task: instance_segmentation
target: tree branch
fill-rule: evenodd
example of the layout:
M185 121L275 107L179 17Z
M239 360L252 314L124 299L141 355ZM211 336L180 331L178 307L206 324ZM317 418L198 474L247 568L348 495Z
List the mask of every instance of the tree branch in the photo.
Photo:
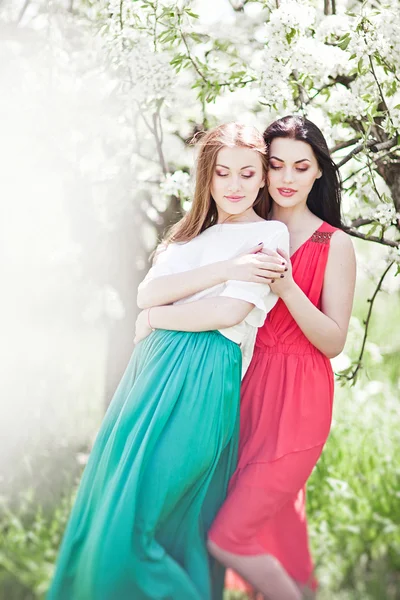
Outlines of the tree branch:
M332 154L342 149L352 146L359 141L360 137L357 137L350 140L338 143L334 147L330 149L330 153Z
M160 118L160 106L157 110L152 116L153 120L153 132L156 142L156 146L159 159L164 176L168 171L167 167L162 147L163 133Z
M355 148L340 161L337 165L338 168L342 167L345 164L353 157L358 154L365 149L367 149L377 144L377 140L370 140L365 143L364 142L360 144Z
M208 80L207 79L200 69L196 62L192 56L186 37L182 30L181 26L179 24L179 31L182 40L186 49L188 59L189 59L195 70L199 76L204 82L204 83L209 84Z
M357 230L353 229L351 225L348 227L344 227L344 230L350 235L357 238L372 242L379 243L379 244L395 248L400 248L400 242L387 239L383 237L371 236L362 233Z
M352 381L354 386L356 382L359 371L362 366L362 361L364 354L366 344L367 340L370 321L372 314L373 306L376 298L378 294L381 289L384 279L394 263L393 260L385 269L381 276L376 288L371 298L368 299L369 307L366 319L364 322L365 327L363 339L359 356L357 361L355 365L355 369L349 374L344 374L340 376L344 377L348 381Z
M350 225L349 228L356 228L373 223L373 219L367 218L363 218L359 217L359 218L353 220Z
M17 24L20 24L25 13L31 1L32 0L25 0L25 2L21 10L17 20Z
M381 143L373 144L370 148L371 151L375 153L383 150L387 150L392 148L398 145L397 138L393 138L391 139Z
M372 56L370 55L368 56L372 74L377 85L381 99L382 105L385 111L386 111L391 124L392 124L393 127L393 122L386 101L384 97L382 88L376 74L372 58Z
M300 107L304 114L304 107L308 102L310 99L304 87L299 80L299 75L297 70L293 70L292 73L293 80L296 85L298 91L300 103ZM306 97L307 94L307 99Z

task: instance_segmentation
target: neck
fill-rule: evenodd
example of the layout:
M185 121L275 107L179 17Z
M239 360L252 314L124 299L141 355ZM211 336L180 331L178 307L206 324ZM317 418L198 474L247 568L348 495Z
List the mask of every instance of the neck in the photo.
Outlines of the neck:
M262 219L255 213L254 208L251 208L246 211L237 215L233 215L223 212L225 211L218 210L218 217L217 224L228 223L251 222L257 221Z
M270 213L270 218L273 220L277 220L283 222L287 226L289 230L294 229L299 229L313 214L308 208L306 204L302 205L298 205L293 207L282 207L273 202Z

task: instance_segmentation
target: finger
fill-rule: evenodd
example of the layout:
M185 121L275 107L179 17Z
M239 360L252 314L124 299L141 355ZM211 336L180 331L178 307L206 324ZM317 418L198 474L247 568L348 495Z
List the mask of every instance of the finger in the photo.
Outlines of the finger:
M271 284L274 280L275 279L259 276L255 276L253 280L253 282L258 283L267 284Z
M253 247L248 250L247 250L241 255L254 254L262 251L263 246L263 242L260 242L260 243Z
M269 263L260 264L258 267L259 270L264 271L270 271L273 273L280 273L285 271L286 267L286 265Z
M277 279L281 278L283 274L284 273L276 271L268 270L262 270L258 272L257 275L264 278Z
M260 281L264 283L268 283L275 280L279 279L283 276L282 275L281 273L269 272L260 272L256 274L255 273L253 280L256 281Z
M272 256L268 255L263 252L261 252L256 256L256 260L259 260L263 262L269 262L275 264L286 264L286 262L282 257L277 254L276 256Z
M284 249L278 248L277 251L281 257L282 256L288 263L290 261L290 257Z
M273 250L269 248L264 248L263 246L262 253L270 256L274 256L281 260L281 258L277 251Z
M272 261L281 264L286 264L286 259L283 258L278 252L272 251L274 253L267 252L263 249L259 254L258 257L265 259L267 258Z

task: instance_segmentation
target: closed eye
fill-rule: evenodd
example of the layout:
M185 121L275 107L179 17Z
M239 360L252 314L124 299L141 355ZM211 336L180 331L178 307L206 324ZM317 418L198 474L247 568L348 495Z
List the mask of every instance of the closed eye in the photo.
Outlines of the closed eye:
M247 179L248 179L254 176L254 174L252 173L250 174L241 174L241 177ZM228 173L224 173L216 172L216 175L219 177L228 177L229 175Z
M297 167L294 169L299 172L304 172L308 170L308 167L303 168ZM270 168L274 170L280 170L284 167L280 166L270 165Z

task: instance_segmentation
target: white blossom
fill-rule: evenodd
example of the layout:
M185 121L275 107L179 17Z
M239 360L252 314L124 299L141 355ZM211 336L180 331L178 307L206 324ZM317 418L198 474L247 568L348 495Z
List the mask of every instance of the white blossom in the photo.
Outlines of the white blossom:
M315 36L316 39L325 43L334 43L349 31L352 29L352 19L346 15L328 15L319 23L316 29Z
M388 254L388 259L389 261L393 261L398 265L400 266L400 247L396 247L398 248L390 248Z
M372 214L375 220L379 222L380 224L385 226L389 226L396 223L398 217L396 213L396 210L393 204L384 203L380 203L379 205L372 210Z
M289 34L293 31L297 32L297 35L303 34L314 25L316 17L316 11L307 0L283 0L280 4L278 8L271 12L269 24L272 29Z
M131 74L133 85L133 94L136 101L140 103L148 103L154 100L162 100L168 98L171 102L174 87L176 84L176 75L170 64L170 58L166 52L158 53L151 49L147 43L137 43L130 53Z
M178 197L182 200L186 200L190 198L192 192L190 178L189 174L180 170L178 170L171 174L169 173L166 175L164 180L160 186L161 191L164 196L174 196Z

